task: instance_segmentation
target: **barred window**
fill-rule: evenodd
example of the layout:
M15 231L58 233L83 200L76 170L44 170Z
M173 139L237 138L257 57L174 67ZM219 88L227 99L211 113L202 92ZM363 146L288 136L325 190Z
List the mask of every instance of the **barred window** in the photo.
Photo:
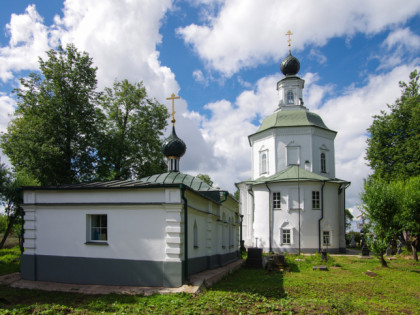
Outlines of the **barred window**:
M330 231L323 231L323 245L325 245L326 246L331 244L330 241Z
M281 193L279 192L273 192L273 209L281 209Z
M312 191L312 209L320 209L320 192L318 191Z

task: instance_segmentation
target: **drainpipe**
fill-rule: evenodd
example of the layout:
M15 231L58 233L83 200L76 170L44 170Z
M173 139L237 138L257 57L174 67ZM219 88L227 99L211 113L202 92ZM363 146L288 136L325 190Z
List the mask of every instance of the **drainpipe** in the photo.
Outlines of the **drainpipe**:
M254 194L252 189L252 185L247 185L248 191L248 192L252 197L252 221L251 219L250 221L248 217L248 229L250 228L250 223L251 221L253 225L254 220L255 204ZM251 238L252 240L252 237L255 235L252 235Z
M241 214L239 214L240 218L240 256L241 254L240 258L242 259L242 254L245 248L244 247L243 233L242 234L243 230L242 232L243 226L242 227L243 219L243 215Z
M271 205L272 207L271 196L271 191L269 187L267 182L265 182L265 184L269 192L269 208L268 206L269 214L268 212L269 216L269 251L271 254L272 250L272 212Z
M319 253L321 253L321 220L323 220L324 212L324 200L323 191L326 181L323 181L323 183L321 189L321 217L318 221L318 228L319 246Z
M189 281L188 268L188 202L185 196L185 192L186 188L184 184L180 184L181 192L181 198L184 202L184 256L185 254L184 263L184 273L185 281Z

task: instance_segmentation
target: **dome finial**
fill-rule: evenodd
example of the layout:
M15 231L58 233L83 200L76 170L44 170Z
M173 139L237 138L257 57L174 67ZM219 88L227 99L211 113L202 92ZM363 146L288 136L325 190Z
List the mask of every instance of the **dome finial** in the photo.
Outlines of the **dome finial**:
M174 101L176 99L180 99L180 97L179 96L175 96L175 95L176 94L172 93L171 97L165 99L170 100L172 100L172 114L171 112L172 119L171 121L174 127L176 121L175 118Z
M179 161L186 151L186 146L184 142L176 135L175 128L175 120L174 99L181 99L173 93L172 93L171 97L167 98L167 100L172 100L172 114L171 112L172 119L171 121L173 125L171 135L163 141L162 150L167 159L168 165L168 170L171 172L179 172Z
M287 76L290 75L295 75L299 72L300 68L300 63L298 59L291 54L291 35L294 35L293 34L289 29L288 32L284 35L288 36L289 55L281 62L280 68L282 73Z
M289 29L288 31L285 35L289 37L288 39L289 53L290 55L291 53L291 35L293 35L293 34Z

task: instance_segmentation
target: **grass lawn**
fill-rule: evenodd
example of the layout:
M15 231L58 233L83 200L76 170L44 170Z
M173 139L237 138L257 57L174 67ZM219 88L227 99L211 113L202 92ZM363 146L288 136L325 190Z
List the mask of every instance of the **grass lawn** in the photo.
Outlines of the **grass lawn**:
M364 260L354 257L331 257L327 264L330 271L313 271L312 266L320 263L320 256L305 256L305 261L295 261L296 256L286 256L290 270L286 272L272 271L243 268L230 275L210 289L194 296L187 294L157 295L147 297L139 296L117 295L90 296L78 294L47 292L32 290L15 289L5 286L0 286L0 314L66 314L70 313L81 314L107 313L129 314L133 313L152 314L260 314L289 313L338 314L347 313L362 314L367 313L376 314L420 314L420 263L401 257L388 263L391 268L382 268L378 259ZM4 250L0 250L0 269L3 273L6 265L16 266L7 254L3 255ZM371 278L364 274L368 269L378 275Z

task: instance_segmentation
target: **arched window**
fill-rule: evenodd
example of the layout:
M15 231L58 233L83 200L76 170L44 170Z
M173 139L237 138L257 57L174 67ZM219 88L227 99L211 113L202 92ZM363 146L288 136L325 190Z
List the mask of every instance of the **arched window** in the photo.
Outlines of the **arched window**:
M194 248L198 248L198 229L196 221L194 222L193 231L193 240Z
M260 166L260 175L268 173L268 150L264 150L259 152L260 163L259 168Z
M294 104L294 95L292 91L288 91L287 94L287 103L290 104Z
M321 153L321 171L322 173L326 173L326 158L325 153Z
M264 153L263 152L262 157L261 164L262 162L261 173L263 174L267 172L267 155L268 154Z

